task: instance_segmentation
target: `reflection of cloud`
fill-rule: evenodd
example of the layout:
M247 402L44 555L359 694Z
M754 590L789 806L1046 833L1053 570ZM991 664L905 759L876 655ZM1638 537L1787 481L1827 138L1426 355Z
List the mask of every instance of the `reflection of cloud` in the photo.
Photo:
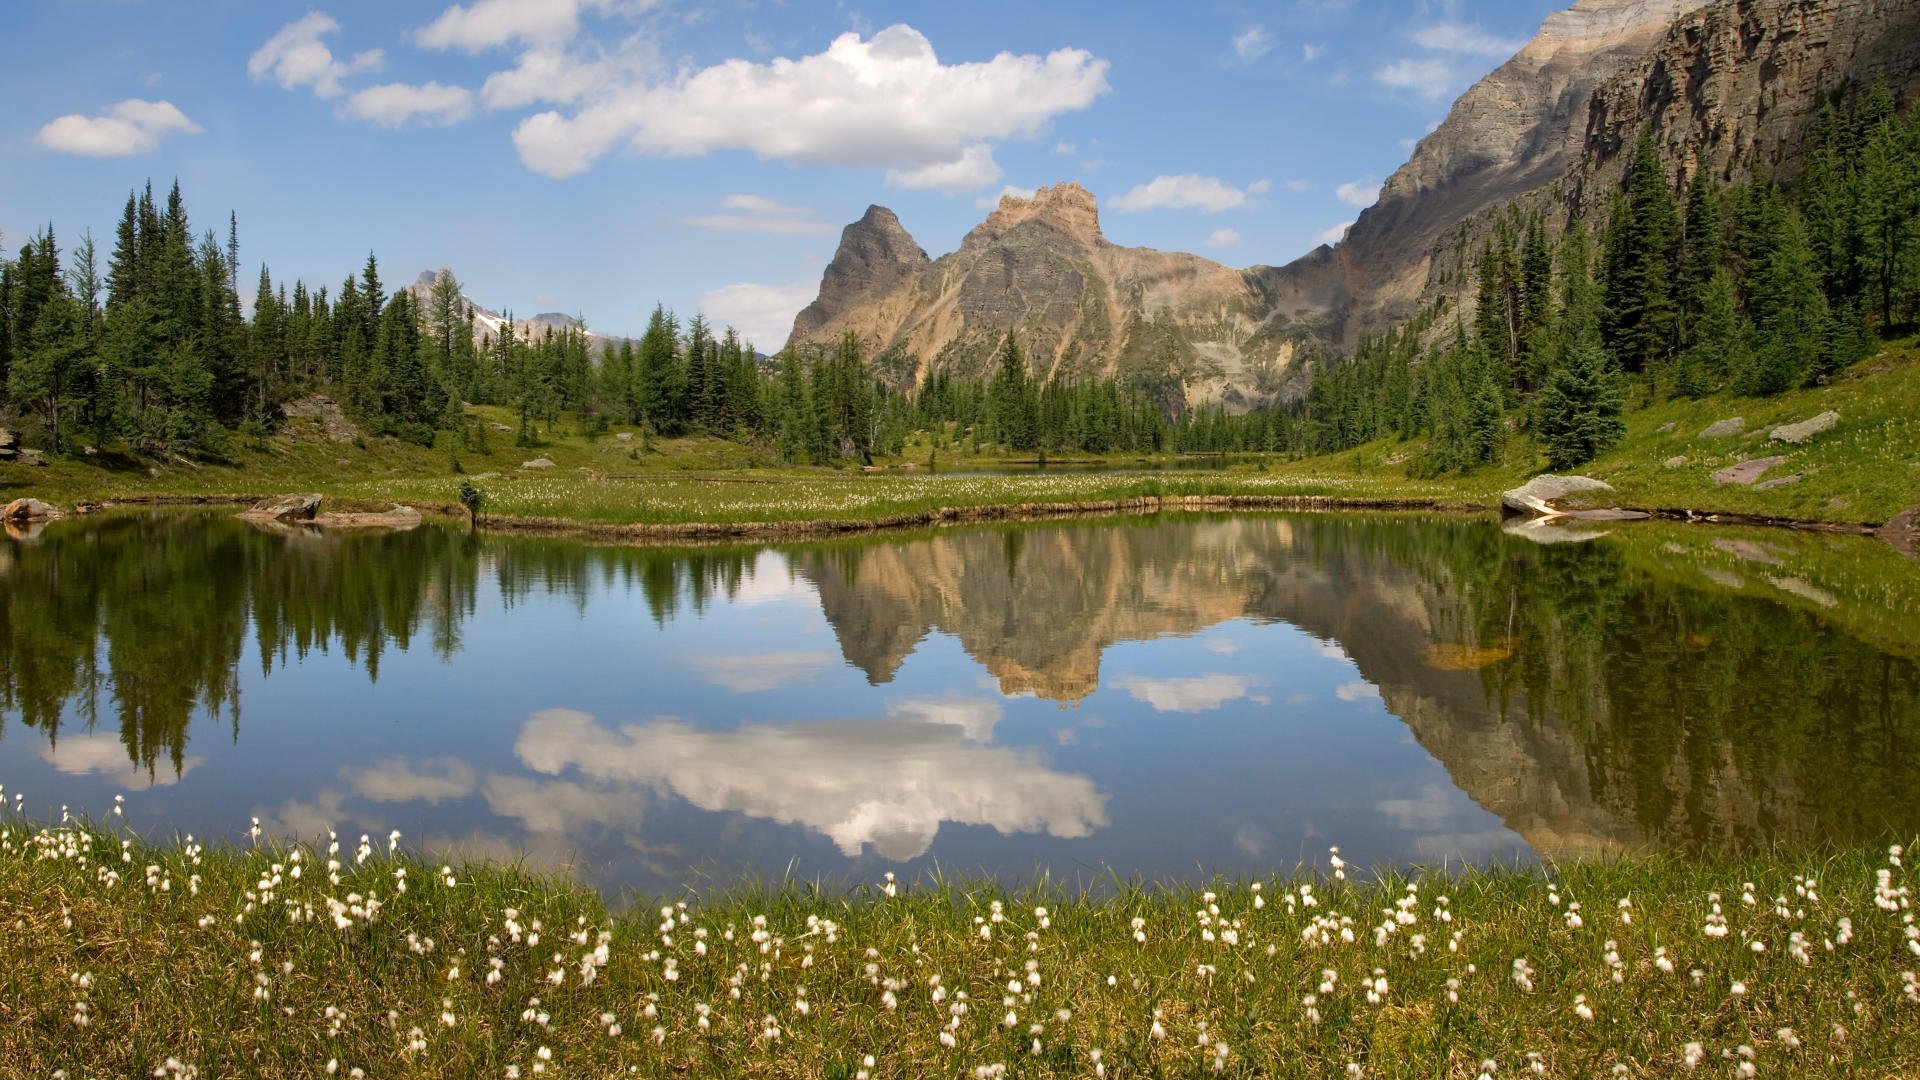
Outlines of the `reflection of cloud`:
M643 818L645 809L645 793L602 791L563 781L542 781L520 776L494 775L487 780L483 791L490 809L499 816L518 818L529 832L564 834L583 824L637 827ZM522 734L523 747L528 735Z
M984 743L991 741L993 729L1003 713L999 701L950 695L938 698L926 697L888 701L886 708L889 718L949 726L960 730L969 741Z
M127 747L117 736L106 734L89 734L64 737L56 744L39 749L40 757L62 774L77 776L97 775L126 790L141 790L172 785L205 761L205 757L191 756L183 758L177 771L166 773L156 769L152 774L129 761Z
M736 693L747 693L780 689L813 679L836 662L836 654L825 651L790 651L768 654L701 657L691 663L710 682Z
M291 798L277 810L256 810L254 816L259 817L265 834L283 841L298 839L315 840L324 838L329 829L336 829L344 833L355 819L342 809L342 792L332 788L323 788L310 803ZM360 826L368 832L381 832L371 821L359 820Z
M797 602L818 605L818 589L794 571L792 565L784 558L769 552L761 554L755 562L752 571L743 577L732 600L736 603L752 605L764 603Z
M1233 840L1233 847L1252 862L1267 862L1277 840L1271 832L1253 823L1244 823L1236 830Z
M1451 791L1438 785L1427 785L1412 797L1386 799L1376 803L1375 810L1401 829L1426 833L1435 832L1450 824L1459 808Z
M1187 678L1152 678L1129 676L1114 679L1111 685L1163 712L1200 712L1218 708L1227 702L1245 697L1252 683L1249 677L1217 673Z
M464 798L475 790L476 777L473 769L462 761L450 758L423 759L416 765L397 757L364 767L343 769L340 777L362 796L378 802L402 802L418 800L436 804L442 800Z
M1241 648L1239 644L1231 639L1219 638L1213 638L1205 641L1202 646L1215 654L1228 655L1237 653Z
M1336 697L1343 701L1354 702L1372 699L1379 699L1381 696L1379 688L1369 683L1357 680L1341 684L1336 688L1335 693Z
M1349 655L1338 641L1331 639L1316 639L1314 643L1314 649L1320 656L1331 659L1345 661L1350 659Z
M735 812L818 830L850 857L869 844L886 859L905 860L926 852L943 822L988 825L1003 833L1040 832L1063 838L1083 837L1106 824L1105 799L1088 778L1052 772L1031 755L966 741L964 726L901 718L750 727L732 731L704 731L671 720L609 729L585 713L551 709L531 717L514 748L523 762L536 771L555 776L570 768L597 780L664 786L703 810ZM581 812L601 812L583 803Z

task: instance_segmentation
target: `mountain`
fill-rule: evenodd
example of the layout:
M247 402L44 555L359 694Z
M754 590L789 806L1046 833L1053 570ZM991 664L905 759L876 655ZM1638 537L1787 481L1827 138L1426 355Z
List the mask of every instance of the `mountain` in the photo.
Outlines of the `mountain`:
M887 357L882 369L906 380L942 368L976 373L1009 329L1018 333L1037 373L1143 374L1177 379L1188 402L1242 407L1304 388L1292 360L1307 346L1349 347L1361 334L1397 325L1442 296L1471 304L1470 267L1495 214L1540 210L1555 229L1572 214L1601 214L1641 130L1651 125L1671 175L1688 176L1698 167L1721 179L1796 175L1808 130L1826 99L1884 81L1902 103L1920 94L1920 0L1582 0L1551 16L1521 50L1463 94L1336 246L1324 246L1286 265L1235 270L1196 256L1114 246L1101 235L1093 196L1072 182L1041 190L1032 200L1009 197L950 254L929 261L891 212L877 206L848 228L815 302L797 317L790 343L829 343L850 329Z
M513 320L516 334L528 341L535 340L549 331L563 333L572 330L584 330L591 344L597 346L608 343L617 344L622 339L598 334L587 328L580 318L548 311L530 316L515 316ZM472 310L475 340L496 336L502 332L508 320L505 315L482 306L461 292L460 301ZM452 277L452 272L446 268L422 272L407 288L423 307L430 300L433 287L443 276Z
M1031 199L1009 195L947 255L930 260L890 210L875 205L844 231L839 248L824 272L819 297L797 316L789 344L831 344L850 331L875 348L881 367L906 381L938 369L984 375L1009 331L1014 332L1038 375L1116 374L1170 377L1183 385L1186 400L1242 406L1270 398L1293 357L1296 342L1269 322L1272 307L1254 276L1194 255L1118 246L1103 237L1094 195L1070 181L1039 190Z

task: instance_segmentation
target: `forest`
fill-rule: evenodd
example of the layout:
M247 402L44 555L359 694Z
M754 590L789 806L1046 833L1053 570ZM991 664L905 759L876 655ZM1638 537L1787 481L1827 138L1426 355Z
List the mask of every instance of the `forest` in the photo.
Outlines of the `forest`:
M514 437L531 446L563 419L588 435L618 422L664 437L697 432L759 444L788 463L826 463L898 455L917 432L933 455L950 446L1024 454L1259 451L1307 455L1339 451L1384 437L1426 439L1415 474L1462 472L1501 457L1518 430L1559 470L1593 459L1622 437L1627 404L1727 390L1760 396L1826 380L1920 317L1920 109L1900 114L1884 86L1833 105L1811 135L1805 166L1789 185L1762 176L1722 185L1698 168L1684 181L1664 168L1652 133L1644 134L1600 225L1506 212L1496 216L1472 269L1473 303L1436 302L1408 324L1360 341L1350 356L1312 355L1309 387L1301 399L1239 415L1169 403L1163 387L1095 378L1036 380L1012 332L987 379L938 372L919 383L887 377L858 338L763 358L735 332L655 307L639 339L596 339L579 328L480 325L452 273L432 276L430 288L387 291L375 254L335 286L279 281L262 265L249 313L241 300L238 220L195 234L178 183L160 200L150 186L129 195L108 253L87 234L64 255L50 225L0 264L0 408L52 454L116 445L142 453L219 455L275 430L285 402L324 393L372 433L458 450L490 436L464 404L509 406L520 420Z

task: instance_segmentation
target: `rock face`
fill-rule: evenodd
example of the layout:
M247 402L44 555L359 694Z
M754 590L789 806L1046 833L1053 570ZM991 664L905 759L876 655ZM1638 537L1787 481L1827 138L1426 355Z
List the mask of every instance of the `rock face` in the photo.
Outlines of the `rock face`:
M1273 309L1250 275L1194 255L1116 246L1104 239L1094 196L1075 182L1041 189L1030 199L1009 195L952 253L930 260L889 210L875 206L844 231L839 249L823 275L820 296L797 317L788 345L833 344L850 330L872 349L882 374L910 386L938 369L976 376L987 372L1009 331L1015 334L1037 376L1135 373L1176 376L1188 401L1243 407L1272 398L1294 355L1294 336L1269 318Z

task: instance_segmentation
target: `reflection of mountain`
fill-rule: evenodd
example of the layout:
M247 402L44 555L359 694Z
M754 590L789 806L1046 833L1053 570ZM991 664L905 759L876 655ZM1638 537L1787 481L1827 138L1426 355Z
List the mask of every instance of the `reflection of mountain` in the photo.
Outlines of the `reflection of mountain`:
M1920 774L1920 681L1913 661L1886 655L1810 615L1765 602L1674 585L1631 569L1614 545L1548 549L1507 538L1477 521L1380 522L1240 517L1169 524L1125 523L957 532L906 543L799 553L795 564L815 584L847 658L877 683L887 681L920 640L935 629L951 635L1010 691L1075 702L1096 689L1101 653L1116 642L1191 633L1232 618L1284 622L1341 644L1364 677L1465 791L1549 857L1571 857L1651 844L1738 843L1872 834L1906 813L1899 791ZM1885 736L1868 744L1833 740L1832 731L1884 726Z

